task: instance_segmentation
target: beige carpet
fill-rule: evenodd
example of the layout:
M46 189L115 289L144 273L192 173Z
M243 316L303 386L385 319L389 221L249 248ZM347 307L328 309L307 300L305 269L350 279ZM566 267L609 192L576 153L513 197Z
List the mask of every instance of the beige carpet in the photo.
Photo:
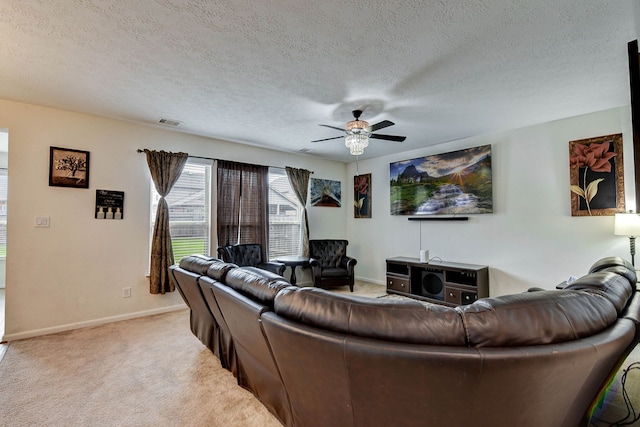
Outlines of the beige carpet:
M356 295L370 297L375 298L387 295L385 285L380 285L356 280L354 284L354 291L352 294L347 286L341 287L332 288L331 291L339 293Z
M261 427L280 426L279 422L248 392L238 386L234 377L219 365L218 359L190 333L188 309L177 312L114 323L107 325L12 342L0 364L0 426L65 426L166 426ZM628 413L621 384L622 368L597 413L592 426L603 427L623 419ZM630 404L640 409L640 369L633 368L627 373L625 386ZM354 294L376 297L384 295L384 286L357 282ZM640 360L640 350L636 349L622 367Z
M188 309L177 312L120 322L107 325L12 342L0 364L0 425L13 427L24 426L215 426L278 426L282 425L248 392L237 386L235 378L219 364L218 360L190 333Z

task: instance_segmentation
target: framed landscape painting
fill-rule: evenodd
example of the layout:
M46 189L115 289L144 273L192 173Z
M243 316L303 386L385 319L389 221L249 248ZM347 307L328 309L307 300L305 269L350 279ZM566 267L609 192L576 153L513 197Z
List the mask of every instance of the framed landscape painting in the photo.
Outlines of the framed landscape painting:
M391 163L390 168L390 187L391 215L446 215L492 213L493 209L492 171L491 160L491 144L478 147Z

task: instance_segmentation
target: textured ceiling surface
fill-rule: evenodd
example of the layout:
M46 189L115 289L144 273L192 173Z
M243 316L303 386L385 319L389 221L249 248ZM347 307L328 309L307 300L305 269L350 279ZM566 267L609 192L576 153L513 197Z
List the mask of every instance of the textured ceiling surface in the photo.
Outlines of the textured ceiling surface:
M156 125L161 117L181 121L178 131L287 151L313 150L309 154L346 162L354 160L340 139L316 143L309 141L341 135L338 131L317 124L344 127L354 109L364 107L363 119L373 123L387 119L397 124L378 133L408 136L404 143L373 140L362 158L379 156L470 136L512 129L629 104L627 42L637 38L638 0L400 0L396 1L226 0L3 0L0 5L0 98Z

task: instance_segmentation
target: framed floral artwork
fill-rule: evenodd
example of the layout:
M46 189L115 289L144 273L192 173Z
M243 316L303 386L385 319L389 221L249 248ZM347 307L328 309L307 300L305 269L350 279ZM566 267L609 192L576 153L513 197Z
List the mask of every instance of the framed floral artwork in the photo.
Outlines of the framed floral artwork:
M603 136L569 142L571 206L572 216L611 216L625 211L623 158L622 147L622 133Z
M371 218L371 174L361 174L363 175L354 176L354 218Z

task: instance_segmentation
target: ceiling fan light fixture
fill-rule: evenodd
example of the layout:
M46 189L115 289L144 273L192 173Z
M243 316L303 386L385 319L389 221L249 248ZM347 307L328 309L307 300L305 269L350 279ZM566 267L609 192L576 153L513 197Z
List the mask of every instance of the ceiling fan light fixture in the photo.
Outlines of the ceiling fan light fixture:
M345 137L345 145L349 150L351 155L358 156L363 154L365 149L369 144L369 140L368 135L359 133L353 133L355 134L350 134Z
M369 127L369 123L368 122L357 119L356 120L350 121L346 124L346 131L348 132L352 132L356 133L359 132L364 131Z
M401 142L407 138L403 136L373 134L378 130L394 125L394 123L388 120L384 120L371 126L368 122L360 119L363 110L354 110L352 113L355 120L347 122L344 130L335 126L321 124L320 126L331 128L337 130L346 132L345 145L349 150L351 155L359 156L363 154L366 147L368 147L370 137L380 140L385 140ZM342 138L339 136L335 137L327 138L311 141L312 142L320 142Z

